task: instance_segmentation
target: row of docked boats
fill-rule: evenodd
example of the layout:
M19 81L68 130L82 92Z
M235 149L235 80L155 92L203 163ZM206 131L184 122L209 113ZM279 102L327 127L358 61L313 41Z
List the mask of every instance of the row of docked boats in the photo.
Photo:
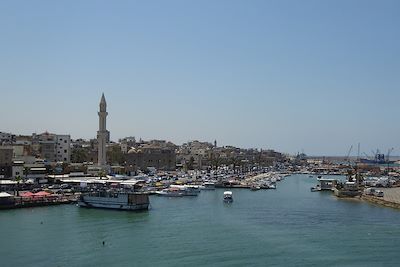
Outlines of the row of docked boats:
M102 208L126 210L147 210L150 204L149 199L149 193L153 192L157 195L163 197L183 197L187 196L191 197L196 196L203 190L213 190L217 187L215 182L206 180L200 185L195 185L187 184L181 185L171 184L166 188L161 189L163 190L142 192L133 191L103 190L86 193L81 195L78 201L78 205L82 207L93 208ZM264 174L251 180L252 185L250 188L251 190L268 189L276 189L276 182L282 180L283 176L272 176ZM233 202L233 193L230 191L225 191L223 197L223 201L227 203Z
M197 196L201 191L202 190L214 190L215 188L215 184L211 182L207 182L202 185L171 185L167 188L163 189L160 191L156 191L157 196L174 197L193 196Z
M200 194L200 189L193 186L173 186L171 187L163 190L157 193L160 196L174 197L193 196L197 196L199 192ZM225 191L223 195L223 202L228 203L232 203L233 201L233 192L231 191Z
M78 205L81 207L92 208L100 208L124 210L129 210L133 211L142 210L148 210L150 203L148 193L111 190L100 190L87 193L81 195L78 201ZM194 185L171 185L167 188L155 193L160 196L172 197L195 196L199 194L201 189L206 190L210 190L215 189L215 184L211 182L206 182L202 186Z
M262 189L276 189L276 186L277 182L282 181L285 177L281 175L269 174L262 174L257 176L253 177L248 180L248 184L250 184L250 188L253 192L254 191Z
M199 186L179 185L170 185L170 187L156 192L156 194L160 196L173 197L193 196L197 196L200 192L200 190Z

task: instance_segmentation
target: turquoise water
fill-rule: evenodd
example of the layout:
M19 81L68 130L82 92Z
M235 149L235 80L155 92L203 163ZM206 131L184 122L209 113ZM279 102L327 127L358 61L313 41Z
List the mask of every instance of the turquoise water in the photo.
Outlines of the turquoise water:
M307 176L295 175L286 179L278 184L278 190L254 191L239 189L234 191L234 203L225 205L222 201L223 190L203 191L198 197L186 198L173 198L151 197L152 210L146 212L136 213L120 211L87 209L79 208L73 205L4 211L0 211L0 266L210 266L400 266L400 211L356 201L339 200L328 193L310 192L310 187L315 184L315 180Z

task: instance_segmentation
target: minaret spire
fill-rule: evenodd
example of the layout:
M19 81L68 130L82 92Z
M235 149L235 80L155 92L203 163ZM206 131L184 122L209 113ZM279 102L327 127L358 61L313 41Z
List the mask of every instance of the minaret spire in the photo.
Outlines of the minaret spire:
M107 106L104 94L103 92L99 105L100 109L98 113L99 117L99 129L97 133L98 147L98 165L101 166L105 166L106 164L106 145L109 141L109 131L107 131L106 126L106 118L108 114L107 110Z

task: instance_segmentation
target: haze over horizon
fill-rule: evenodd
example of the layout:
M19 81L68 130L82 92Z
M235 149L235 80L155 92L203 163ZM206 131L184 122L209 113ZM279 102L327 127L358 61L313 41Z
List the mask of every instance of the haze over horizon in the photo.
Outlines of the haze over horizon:
M119 1L115 3L104 1L21 1L0 1L0 92L3 100L0 106L0 131L24 134L50 132L71 134L72 138L95 138L98 127L98 105L103 91L108 105L107 127L113 141L128 136L146 139L164 139L180 144L189 140L218 141L218 145L231 145L248 148L268 148L287 153L305 152L310 155L345 155L351 145L361 144L361 151L371 155L371 150L379 148L384 154L390 146L395 148L392 154L400 154L398 113L400 70L399 1L200 1L196 2L176 1Z

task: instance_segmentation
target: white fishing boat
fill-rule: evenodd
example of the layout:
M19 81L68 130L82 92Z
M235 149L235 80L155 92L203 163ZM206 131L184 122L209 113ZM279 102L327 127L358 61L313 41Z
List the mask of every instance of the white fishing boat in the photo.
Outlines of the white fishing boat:
M315 187L311 187L311 192L314 192L321 191L321 189L320 185L316 185Z
M268 185L269 189L276 189L276 184L274 183L272 183Z
M78 201L78 205L81 207L92 208L104 208L108 209L131 210L147 210L149 206L149 199L148 194L141 193L135 192L117 192L99 191L97 192L93 192L81 195Z
M182 197L184 196L181 190L176 188L177 189L172 188L168 188L160 191L158 191L155 193L159 196L168 197Z
M227 203L233 202L233 193L230 191L225 191L223 197L223 201Z
M250 185L250 190L255 191L259 190L262 188L260 186L256 185L252 185L251 187Z
M193 196L197 196L199 194L200 190L199 186L187 185L170 185L170 187L157 192L155 193L160 196L173 197Z
M170 189L175 189L180 191L183 195L184 196L196 196L200 193L200 189L199 186L191 185L170 185Z

